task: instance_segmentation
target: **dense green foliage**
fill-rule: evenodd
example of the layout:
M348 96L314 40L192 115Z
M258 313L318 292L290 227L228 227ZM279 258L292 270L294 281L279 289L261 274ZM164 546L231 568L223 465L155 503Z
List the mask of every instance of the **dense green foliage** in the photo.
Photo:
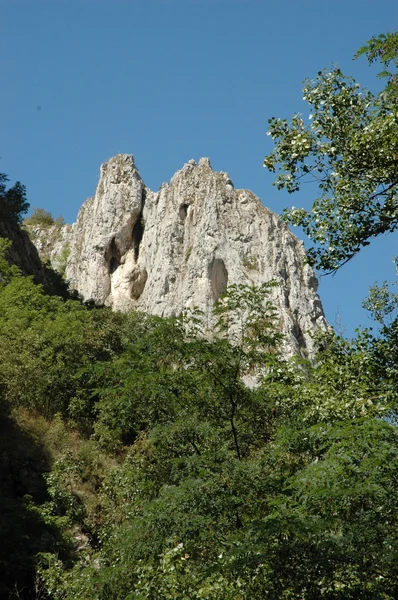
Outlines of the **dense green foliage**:
M200 312L169 320L138 314L122 315L44 294L42 289L0 258L1 281L0 294L1 492L1 597L67 600L266 598L391 599L397 596L398 432L394 424L396 412L396 368L391 367L390 349L394 342L394 330L388 327L379 339L365 331L350 343L331 334L321 341L316 361L282 359L276 314L268 298L273 282L259 289L233 285L215 309L218 325L210 338L204 332Z
M315 245L309 252L310 262L327 271L332 271L351 258L376 235L395 230L398 225L397 196L398 184L398 81L396 71L398 60L398 32L372 38L356 55L367 55L369 62L380 61L383 67L380 76L387 78L386 86L379 94L374 94L360 86L353 78L344 76L338 68L319 72L315 80L305 82L303 98L309 105L309 122L300 114L294 115L290 123L286 119L274 118L269 120L269 134L275 141L274 150L264 159L264 166L278 175L274 185L291 193L299 190L304 182L315 182L320 192L310 211L293 207L284 214L291 224L302 226Z

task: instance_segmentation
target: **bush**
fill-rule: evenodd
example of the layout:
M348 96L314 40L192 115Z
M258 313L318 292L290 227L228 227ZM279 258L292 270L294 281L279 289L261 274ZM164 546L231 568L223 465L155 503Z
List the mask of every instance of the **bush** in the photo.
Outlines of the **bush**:
M29 225L36 226L44 226L48 227L54 225L55 222L50 212L42 208L35 208L32 214L26 221Z

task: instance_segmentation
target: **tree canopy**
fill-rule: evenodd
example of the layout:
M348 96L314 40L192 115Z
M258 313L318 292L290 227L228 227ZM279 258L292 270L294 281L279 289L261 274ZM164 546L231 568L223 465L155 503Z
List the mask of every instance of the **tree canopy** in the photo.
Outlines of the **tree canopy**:
M398 225L397 191L398 187L398 82L396 70L398 62L398 33L390 33L374 37L356 53L356 57L365 55L369 62L379 61L383 68L379 76L388 80L382 92L375 94L363 88L353 78L345 76L337 66L329 71L320 71L315 79L307 81L304 88L303 99L310 105L308 119L297 112L290 121L274 117L269 120L269 134L275 141L274 150L264 158L264 166L278 175L274 185L291 193L298 191L304 183L315 183L320 192L310 211L293 207L285 211L284 217L294 225L301 226L314 243L308 254L311 263L326 271L334 271L351 258L375 236L395 230Z
M9 179L6 174L0 172L0 220L8 222L21 223L24 214L26 214L29 208L29 204L26 197L26 188L19 181L7 189L7 183Z

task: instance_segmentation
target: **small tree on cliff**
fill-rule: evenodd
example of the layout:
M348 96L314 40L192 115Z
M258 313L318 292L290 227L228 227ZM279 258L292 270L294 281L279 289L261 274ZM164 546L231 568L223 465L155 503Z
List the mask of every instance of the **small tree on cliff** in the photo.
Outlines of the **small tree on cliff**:
M0 220L8 222L21 223L22 217L28 211L29 207L26 197L26 188L18 181L11 187L7 189L7 183L9 179L6 174L0 172Z

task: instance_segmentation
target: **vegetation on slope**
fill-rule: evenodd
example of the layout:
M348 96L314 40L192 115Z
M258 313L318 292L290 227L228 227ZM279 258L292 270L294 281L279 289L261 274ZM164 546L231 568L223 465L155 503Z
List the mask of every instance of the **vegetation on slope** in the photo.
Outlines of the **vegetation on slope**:
M122 315L44 294L41 288L2 260L0 298L0 380L2 423L1 506L2 545L0 562L3 597L72 599L195 598L395 598L398 588L396 529L398 509L397 472L398 431L393 422L396 409L395 374L382 360L389 355L391 328L377 341L367 331L351 343L334 336L322 342L316 362L283 360L278 351L280 336L274 328L274 309L267 299L268 288L231 287L217 308L218 326L212 341L203 336L200 313L169 321L140 314ZM257 377L257 387L247 387L241 382L246 376Z

